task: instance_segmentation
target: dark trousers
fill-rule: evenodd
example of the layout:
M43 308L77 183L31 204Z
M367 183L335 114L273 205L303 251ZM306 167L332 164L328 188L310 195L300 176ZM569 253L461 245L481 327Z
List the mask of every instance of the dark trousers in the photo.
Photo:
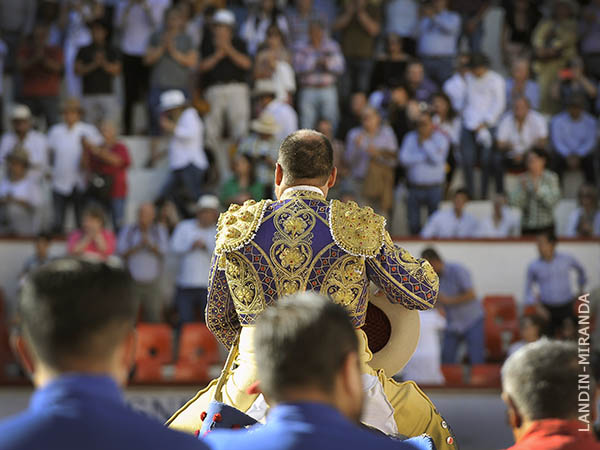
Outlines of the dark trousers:
M580 169L583 173L587 183L594 184L596 183L596 163L594 155L594 150L584 157L580 157ZM553 158L553 168L561 180L562 181L564 174L567 169L567 163L566 158L556 152Z
M474 167L479 163L481 174L481 199L486 199L488 195L489 176L493 174L497 192L503 192L504 186L503 155L493 147L485 147L477 143L476 138L476 133L463 127L461 135L461 146L463 175L465 180L465 184L471 198L475 198L474 175ZM495 129L490 129L491 134L495 135Z
M205 322L205 315L204 315L207 303L207 288L191 288L177 287L175 298L175 304L177 308L179 316L179 324L197 321L197 312L201 310L200 321Z
M550 322L548 325L548 333L551 338L555 337L556 333L562 329L565 323L565 321L570 320L574 325L577 321L574 309L574 301L571 301L566 304L558 306L543 305L549 311L550 315Z
M135 56L124 54L122 56L124 83L124 98L123 112L124 130L125 134L129 135L133 133L132 124L132 116L134 103L145 98L148 88L149 78L149 68L144 64L142 56Z
M30 108L33 115L38 118L44 118L46 122L47 128L59 122L60 118L59 97L57 96L46 96L44 97L22 97L21 101Z
M446 329L444 333L444 340L442 352L442 364L454 364L458 363L457 356L458 347L461 341L465 341L467 345L467 350L470 364L483 364L485 359L484 336L484 320L480 319L462 333Z
M421 229L421 207L426 205L428 212L428 217L437 210L443 195L443 189L442 185L437 186L426 187L412 186L408 186L407 212L410 231L412 235L418 235Z
M70 195L66 195L53 191L53 207L54 213L53 228L53 232L60 234L64 233L64 223L67 209L71 204L74 210L77 227L81 228L81 219L84 197L82 193L75 188Z
M202 194L206 171L198 168L192 164L183 168L175 170L171 172L167 181L160 194L160 198L172 200L183 213L186 209L186 206L191 202L196 202Z

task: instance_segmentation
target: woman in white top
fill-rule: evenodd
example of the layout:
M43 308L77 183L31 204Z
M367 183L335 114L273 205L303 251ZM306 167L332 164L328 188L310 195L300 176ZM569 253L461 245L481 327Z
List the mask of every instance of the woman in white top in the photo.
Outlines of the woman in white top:
M461 127L461 121L459 116L454 109L451 101L448 95L442 91L434 95L432 99L432 108L434 112L433 122L437 130L447 137L450 143L450 149L448 156L446 174L446 185L449 186L453 176L455 168L460 162L460 154L459 147Z
M284 14L280 12L277 8L274 0L262 0L257 10L251 11L245 21L242 25L240 31L240 37L246 42L248 53L253 56L256 53L259 46L265 39L267 30L270 25L274 24L286 35L288 35L288 24Z
M584 184L579 188L578 197L579 207L570 214L565 235L568 237L600 237L600 210L598 206L598 197L596 188L588 184Z

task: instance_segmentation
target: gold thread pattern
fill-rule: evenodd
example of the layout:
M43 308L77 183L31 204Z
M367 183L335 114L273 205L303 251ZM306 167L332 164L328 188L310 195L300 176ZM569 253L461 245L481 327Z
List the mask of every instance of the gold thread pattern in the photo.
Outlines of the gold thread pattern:
M337 244L345 251L356 256L363 256L371 258L376 256L382 248L385 231L385 219L377 214L369 207L360 208L355 202L343 202L336 200L332 200L330 207L330 225L332 237Z
M230 205L228 211L220 215L217 225L217 232L215 249L215 253L218 255L228 252L237 250L252 240L261 223L265 208L272 201L268 200L263 200L257 203L253 200L248 200L241 206L236 204Z

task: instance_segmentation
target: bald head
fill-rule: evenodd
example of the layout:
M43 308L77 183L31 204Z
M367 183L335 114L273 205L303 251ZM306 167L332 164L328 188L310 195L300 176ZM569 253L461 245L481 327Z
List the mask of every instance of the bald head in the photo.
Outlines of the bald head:
M286 184L291 185L301 182L311 180L318 182L321 184L325 183L333 170L333 150L330 142L324 134L313 130L302 129L288 135L280 146L278 162L283 170L283 174Z
M144 203L139 206L138 213L139 226L145 228L151 226L155 219L156 215L155 206L151 203Z

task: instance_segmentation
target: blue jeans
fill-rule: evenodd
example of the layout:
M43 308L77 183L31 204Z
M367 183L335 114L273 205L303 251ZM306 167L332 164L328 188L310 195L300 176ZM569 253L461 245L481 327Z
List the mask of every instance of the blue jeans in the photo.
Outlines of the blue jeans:
M179 315L179 321L180 325L184 323L193 322L197 321L197 310L203 311L202 312L200 321L204 322L205 318L204 314L207 303L207 288L189 288L177 287L175 298L175 302Z
M408 211L407 212L410 231L412 235L418 235L421 229L421 208L423 205L427 206L428 214L429 216L438 209L439 203L441 202L443 193L443 188L441 184L440 186L428 187L409 186L408 190L407 207Z
M338 95L336 86L331 86L327 87L302 87L299 94L299 102L300 122L302 128L314 129L319 119L328 119L332 124L335 131L339 121Z
M72 204L74 211L77 228L81 228L81 218L83 207L83 193L74 188L70 195L64 195L55 191L53 193L53 208L54 212L53 225L53 232L60 234L62 234L64 230L64 224L67 208Z
M206 171L197 167L189 163L186 167L174 170L170 173L166 183L161 190L160 198L168 198L176 203L188 200L196 201L202 195L204 182ZM181 189L185 190L185 194L181 195ZM191 197L187 199L181 197Z
M462 333L446 329L444 333L444 340L442 352L442 364L457 364L457 352L459 344L463 340L466 342L470 365L484 363L484 321L482 317L469 328Z
M113 198L111 201L111 215L113 227L114 231L116 232L121 229L124 224L125 209L126 199L124 198Z
M462 167L466 188L471 198L475 198L474 177L474 169L478 161L481 172L481 199L486 199L488 194L489 180L490 174L494 175L497 192L503 192L503 158L501 153L494 150L494 147L486 147L477 143L476 138L476 133L463 127L461 134L461 145ZM490 129L490 134L495 135L495 129Z
M483 18L477 25L472 33L468 34L466 30L466 25L467 21L471 18L469 15L462 15L462 20L463 28L461 36L459 38L459 44L462 37L466 36L469 47L471 53L477 53L481 52L481 47L484 35Z
M445 81L453 75L455 63L454 64L455 56L439 57L435 57L421 56L421 60L428 78L436 82L438 86L442 86Z
M369 92L372 71L374 64L373 58L346 58L346 68L344 74L342 75L341 92L342 98L349 98L350 95L355 92L364 92L365 94Z

